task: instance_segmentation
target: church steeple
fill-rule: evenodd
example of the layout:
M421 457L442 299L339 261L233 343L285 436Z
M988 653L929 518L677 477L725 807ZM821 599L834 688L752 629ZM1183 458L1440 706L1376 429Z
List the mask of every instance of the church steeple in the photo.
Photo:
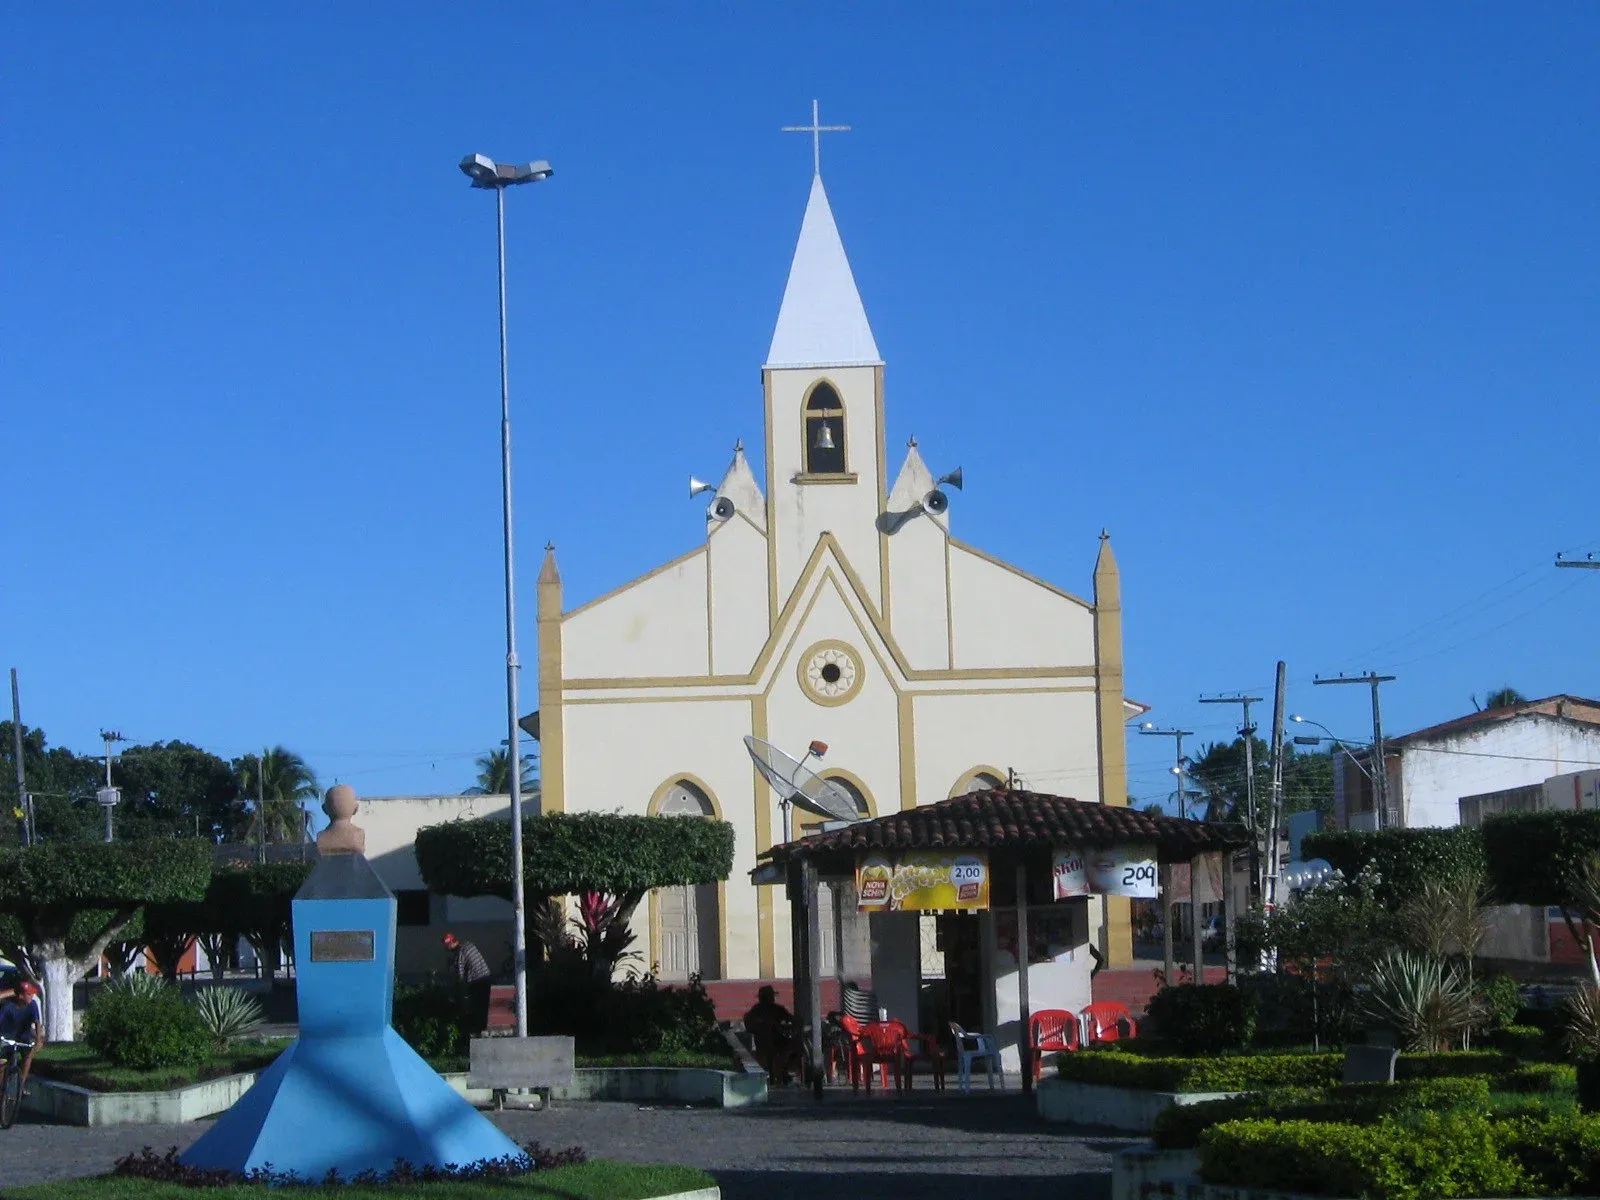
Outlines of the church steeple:
M881 360L821 179L820 174L814 176L765 368L782 369L881 365Z

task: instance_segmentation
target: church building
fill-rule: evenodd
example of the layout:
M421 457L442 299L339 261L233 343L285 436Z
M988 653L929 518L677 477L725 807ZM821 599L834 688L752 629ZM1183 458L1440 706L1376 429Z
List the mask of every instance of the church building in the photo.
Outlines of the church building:
M954 536L950 492L913 441L891 466L885 439L885 369L819 173L814 177L763 371L764 445L734 453L705 513L702 544L598 598L567 609L554 549L548 550L538 582L539 711L543 811L697 814L729 821L737 833L734 871L725 884L661 890L636 915L640 947L663 979L779 980L791 977L789 906L782 887L751 883L758 854L783 838L778 798L751 762L742 738L750 734L802 758L814 740L828 747L817 769L846 790L862 816L877 816L1004 784L1015 767L1029 786L1091 801L1126 804L1125 723L1142 710L1124 699L1118 570L1108 538L1101 533L1088 599L1033 576ZM1092 899L1090 932L1111 965L1131 961L1126 899ZM864 920L856 924L849 971L871 970ZM1064 555L1087 566L1092 535ZM795 837L818 818L796 811ZM765 489L749 461L759 449Z

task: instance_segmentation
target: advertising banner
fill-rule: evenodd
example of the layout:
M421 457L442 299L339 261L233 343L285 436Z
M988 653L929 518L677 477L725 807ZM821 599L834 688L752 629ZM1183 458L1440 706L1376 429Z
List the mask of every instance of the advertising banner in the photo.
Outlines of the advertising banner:
M1075 849L1056 850L1053 862L1053 896L1057 900L1093 894L1112 895L1149 899L1158 896L1158 878L1155 846L1148 844L1133 844L1082 852Z
M987 855L980 851L949 852L916 850L896 853L873 851L857 861L858 910L865 912L924 911L981 911L989 908L989 875Z

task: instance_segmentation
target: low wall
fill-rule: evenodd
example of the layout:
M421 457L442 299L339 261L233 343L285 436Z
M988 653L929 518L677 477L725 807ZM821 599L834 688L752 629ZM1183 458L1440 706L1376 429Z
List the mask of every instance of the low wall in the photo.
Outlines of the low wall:
M1146 1144L1119 1152L1113 1157L1111 1200L1151 1200L1172 1196L1172 1186L1178 1181L1195 1182L1198 1168L1198 1152L1192 1149L1165 1150Z
M1036 1106L1038 1114L1043 1120L1098 1127L1136 1133L1150 1133L1158 1115L1167 1108L1190 1105L1233 1096L1234 1092L1202 1092L1176 1093L1149 1091L1090 1084L1056 1078L1041 1080L1036 1089Z
M766 1102L767 1097L766 1077L742 1072L710 1069L645 1067L641 1068L593 1068L575 1070L572 1086L551 1089L552 1101L648 1101L703 1105L731 1108Z
M221 1077L170 1091L150 1092L100 1093L35 1075L29 1078L29 1095L23 1098L23 1109L58 1123L92 1127L132 1124L175 1124L213 1116L231 1107L255 1082L256 1072Z

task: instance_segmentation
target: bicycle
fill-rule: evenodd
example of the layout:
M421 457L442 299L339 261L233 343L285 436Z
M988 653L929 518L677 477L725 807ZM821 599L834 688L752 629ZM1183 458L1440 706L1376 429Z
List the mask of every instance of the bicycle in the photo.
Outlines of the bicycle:
M4 1083L0 1090L0 1129L8 1129L13 1125L21 1106L23 1082L21 1073L23 1056L35 1043L14 1040L0 1035L0 1045L3 1049Z

